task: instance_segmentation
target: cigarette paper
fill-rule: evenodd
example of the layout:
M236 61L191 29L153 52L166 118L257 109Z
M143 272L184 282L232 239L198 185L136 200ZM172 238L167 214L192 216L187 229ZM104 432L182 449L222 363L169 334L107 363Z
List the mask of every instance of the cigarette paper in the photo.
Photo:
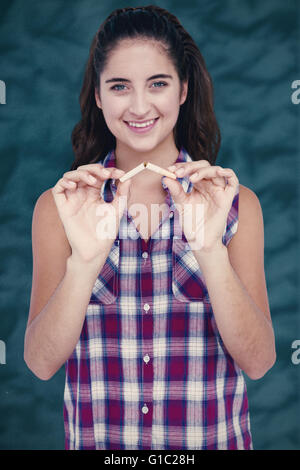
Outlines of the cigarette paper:
M145 169L144 163L142 163L136 167L123 175L119 180L122 182L123 182L139 173L140 172Z
M169 177L175 180L177 179L175 174L172 173L165 169L153 164L149 162L145 162L145 168L146 168L159 174L165 176Z
M148 169L157 173L163 176L166 176L171 178L175 180L177 179L175 174L172 173L165 169L153 164L149 162L144 162L139 165L125 174L120 178L120 181L123 182L132 177L136 175L145 169Z

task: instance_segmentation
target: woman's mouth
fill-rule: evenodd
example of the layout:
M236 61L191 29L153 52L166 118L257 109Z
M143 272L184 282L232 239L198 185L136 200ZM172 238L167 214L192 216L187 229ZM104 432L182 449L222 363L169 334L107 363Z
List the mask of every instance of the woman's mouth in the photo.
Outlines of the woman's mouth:
M129 129L134 132L137 133L144 133L149 131L154 127L156 123L159 118L155 118L150 120L141 122L135 121L124 121Z

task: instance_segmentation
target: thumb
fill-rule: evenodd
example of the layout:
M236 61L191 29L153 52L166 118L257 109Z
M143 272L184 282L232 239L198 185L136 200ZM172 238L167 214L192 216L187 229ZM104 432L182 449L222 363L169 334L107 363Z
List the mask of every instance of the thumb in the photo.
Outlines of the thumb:
M186 198L186 194L183 189L181 184L176 180L176 181L168 177L164 176L163 180L165 184L168 188L172 197L173 201L178 204L182 204L185 202Z
M129 179L124 182L119 181L118 183L117 190L116 194L112 203L118 215L120 221L120 219L121 219L125 209L127 206L127 202L128 198L130 195L130 191L131 179Z

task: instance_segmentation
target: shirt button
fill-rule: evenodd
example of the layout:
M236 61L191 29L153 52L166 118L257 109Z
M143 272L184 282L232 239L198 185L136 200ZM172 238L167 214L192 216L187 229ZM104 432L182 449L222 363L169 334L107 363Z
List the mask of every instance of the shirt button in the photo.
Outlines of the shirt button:
M143 307L146 312L150 309L149 303L148 305L147 303L143 305L145 306Z
M145 363L148 363L150 360L150 358L148 354L146 354L143 359Z
M145 414L147 414L149 410L146 404L144 404L144 406L142 408L142 412Z
M148 257L148 253L147 252L143 252L142 255L143 258L147 259Z
M169 218L172 218L174 214L172 210L169 214Z

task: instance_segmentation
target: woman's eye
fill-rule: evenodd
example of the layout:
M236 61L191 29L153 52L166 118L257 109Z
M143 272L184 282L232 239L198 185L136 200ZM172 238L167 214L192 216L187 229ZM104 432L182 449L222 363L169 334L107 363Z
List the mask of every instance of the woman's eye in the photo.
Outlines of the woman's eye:
M119 87L125 87L125 85L119 84L117 85L115 85L111 87L112 90L121 91L125 88L116 88Z
M158 88L163 87L167 85L167 83L163 82L154 82L153 85L158 85L160 86L155 86L155 88Z
M111 90L116 91L124 91L126 87L125 85L121 84L117 84L113 86L112 85ZM167 86L167 83L161 81L159 82L155 82L152 84L154 87L155 88L161 88Z

